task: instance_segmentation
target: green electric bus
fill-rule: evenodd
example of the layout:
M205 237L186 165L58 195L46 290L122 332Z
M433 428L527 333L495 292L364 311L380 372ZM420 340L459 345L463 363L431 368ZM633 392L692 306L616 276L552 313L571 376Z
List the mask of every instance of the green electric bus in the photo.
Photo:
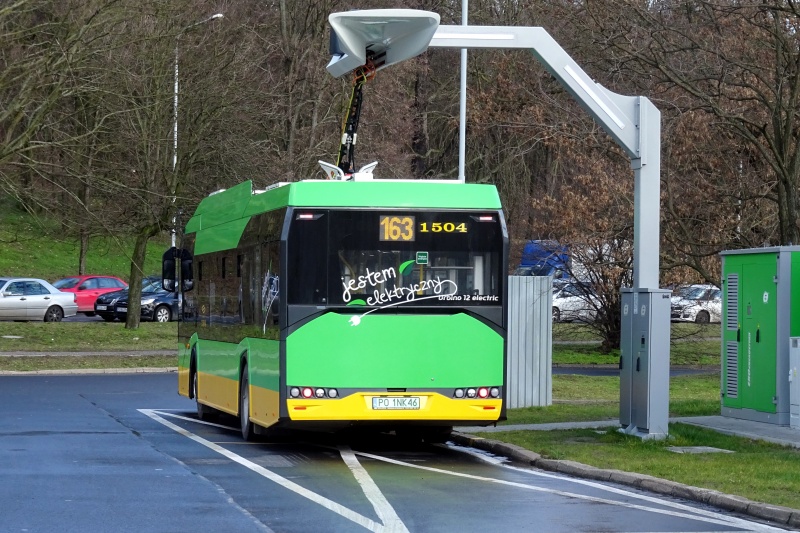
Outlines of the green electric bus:
M205 198L186 225L179 246L164 254L164 287L180 291L178 393L196 401L200 419L220 411L239 417L245 440L269 427L326 430L365 426L384 431L416 432L425 439L448 434L453 425L488 425L505 419L505 377L507 230L495 186L436 181L358 179L354 181L312 180L278 184L262 191L245 182Z

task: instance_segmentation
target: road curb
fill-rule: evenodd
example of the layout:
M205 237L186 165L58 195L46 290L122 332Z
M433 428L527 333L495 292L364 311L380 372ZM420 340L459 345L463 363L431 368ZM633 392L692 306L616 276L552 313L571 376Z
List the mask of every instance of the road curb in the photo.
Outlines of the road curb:
M0 357L60 357L81 356L85 357L100 356L119 356L123 357L148 356L173 356L177 357L177 350L136 350L134 351L82 351L60 352L54 351L40 352L30 352L18 351L0 352Z
M159 368L151 367L135 367L133 368L119 368L97 369L69 369L47 370L23 371L0 371L0 376L14 376L37 375L75 375L98 374L127 374L150 373L177 373L178 367L163 367Z
M724 510L744 514L796 529L800 529L800 510L757 502L738 496L725 494L714 490L691 486L647 475L616 470L598 468L573 461L542 458L539 454L515 445L454 431L451 435L451 439L458 444L484 450L507 457L513 461L545 470L583 478L601 481L608 481L656 493L699 502Z

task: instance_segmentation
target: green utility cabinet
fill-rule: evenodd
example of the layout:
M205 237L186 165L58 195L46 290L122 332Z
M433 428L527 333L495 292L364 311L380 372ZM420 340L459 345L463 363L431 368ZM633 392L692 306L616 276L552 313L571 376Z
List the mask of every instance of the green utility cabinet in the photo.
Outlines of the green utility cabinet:
M789 367L791 337L800 337L800 246L777 247L726 251L722 252L723 299L721 332L722 336L721 371L721 415L730 417L789 426L790 418L790 392Z

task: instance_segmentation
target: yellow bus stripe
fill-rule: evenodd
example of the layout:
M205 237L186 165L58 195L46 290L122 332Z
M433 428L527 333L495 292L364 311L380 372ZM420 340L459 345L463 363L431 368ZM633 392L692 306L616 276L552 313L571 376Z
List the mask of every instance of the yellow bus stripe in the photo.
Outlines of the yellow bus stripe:
M197 376L198 396L200 401L204 404L224 412L238 416L239 381L221 377L211 374L199 372Z
M501 399L451 399L437 393L426 393L399 395L395 396L414 396L420 398L420 409L386 410L376 410L372 408L372 398L378 396L373 393L356 393L340 399L289 399L287 403L290 419L295 420L422 420L492 421L499 419L502 403Z

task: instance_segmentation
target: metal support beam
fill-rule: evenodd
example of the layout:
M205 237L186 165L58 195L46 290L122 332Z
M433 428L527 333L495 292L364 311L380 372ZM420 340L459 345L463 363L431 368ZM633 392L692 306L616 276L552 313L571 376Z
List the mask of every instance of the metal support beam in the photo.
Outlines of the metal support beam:
M477 26L440 26L430 42L429 48L462 48L529 49L539 61L630 157L635 179L634 246L634 288L657 288L659 279L660 173L660 112L647 98L619 95L594 82L542 27Z

